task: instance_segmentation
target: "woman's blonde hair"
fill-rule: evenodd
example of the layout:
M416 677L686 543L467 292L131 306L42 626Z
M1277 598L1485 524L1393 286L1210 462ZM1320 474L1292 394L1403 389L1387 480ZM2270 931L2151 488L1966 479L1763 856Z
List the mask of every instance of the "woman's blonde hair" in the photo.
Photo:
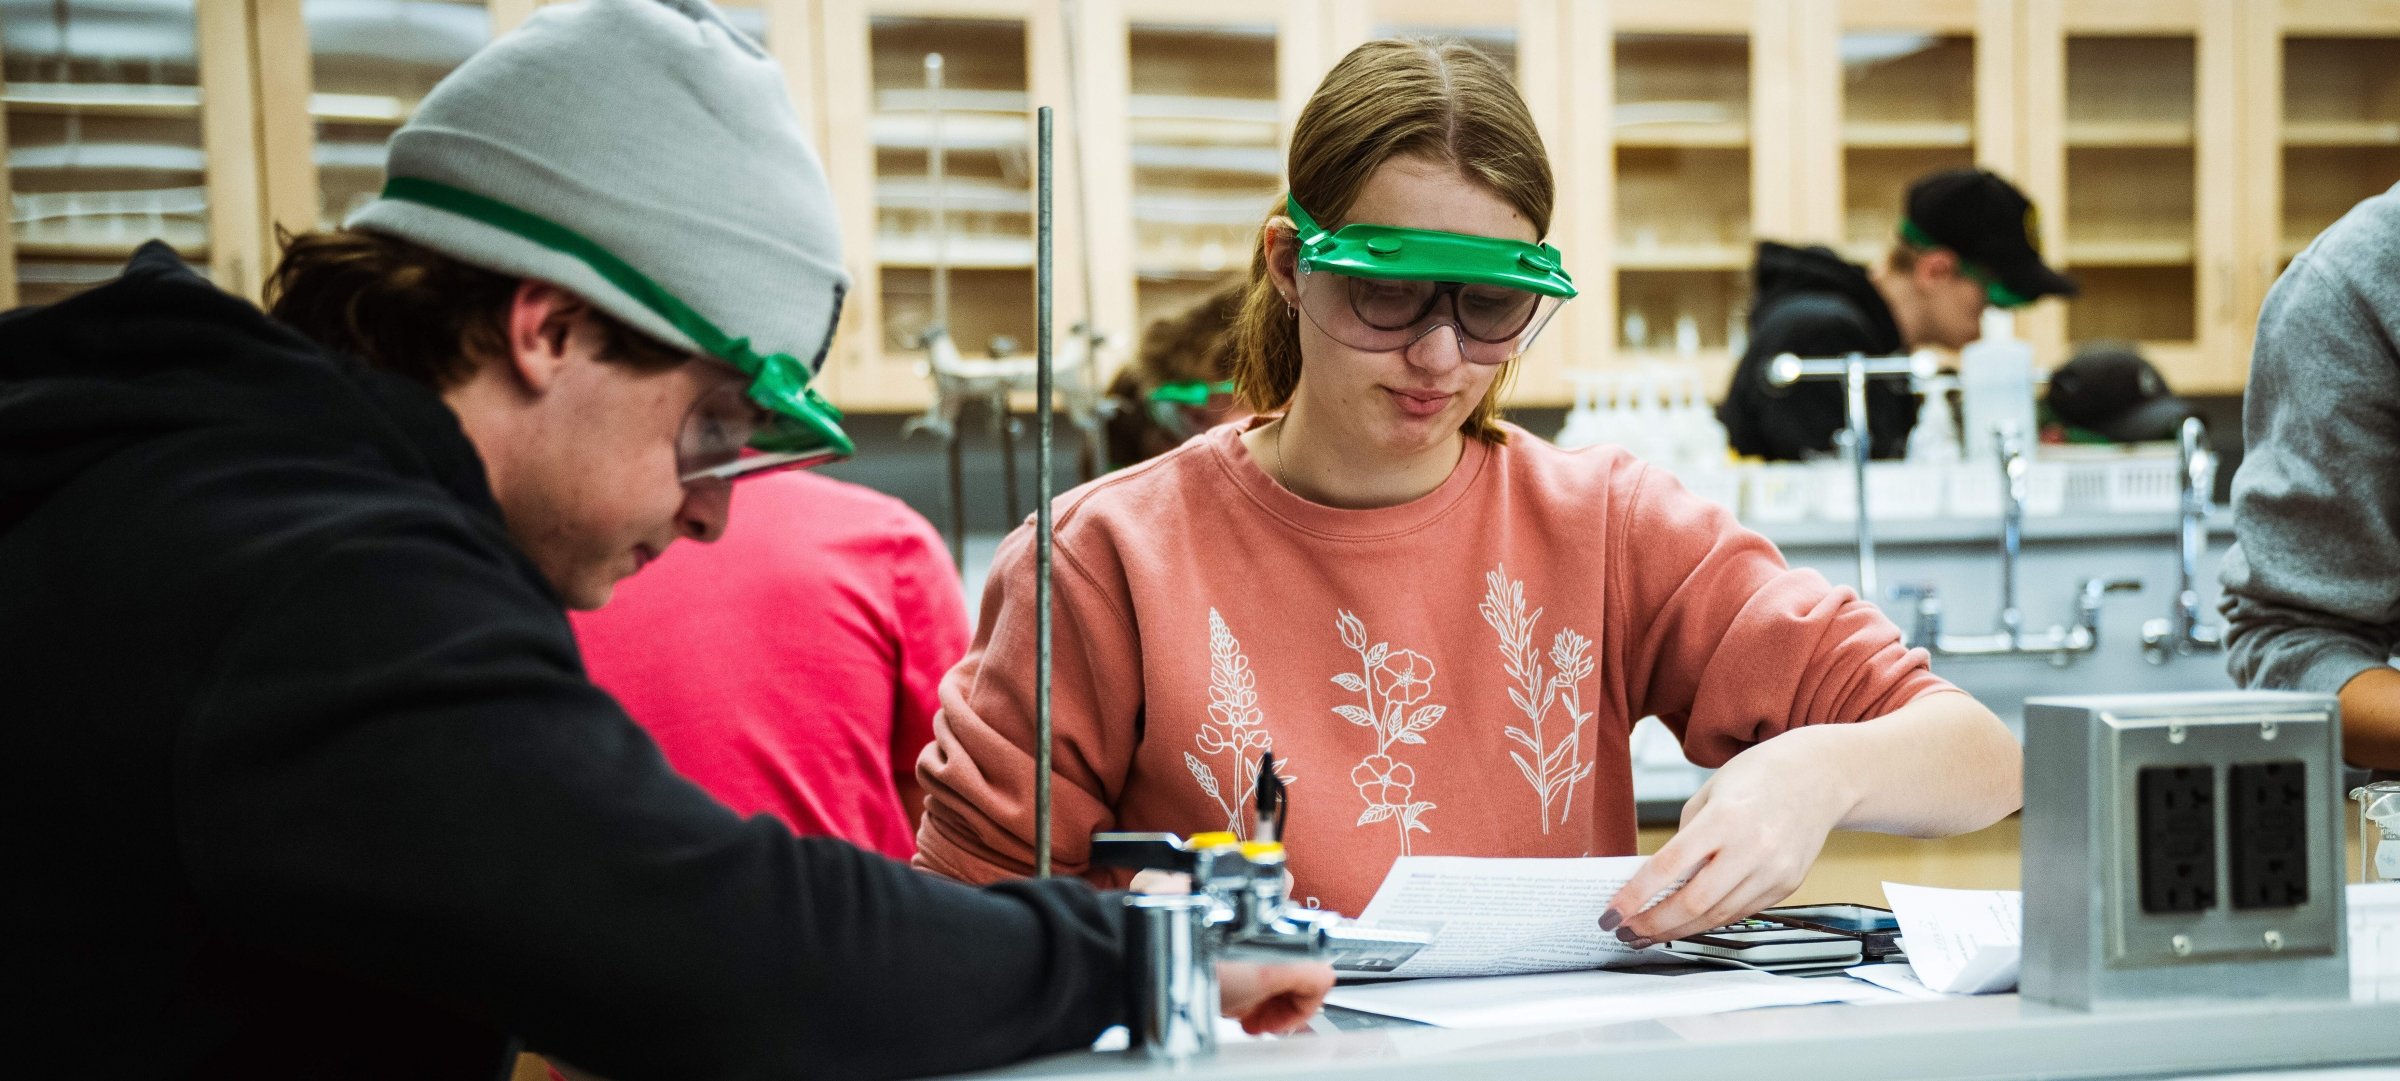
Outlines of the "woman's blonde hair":
M1324 228L1338 229L1371 174L1391 158L1414 157L1444 163L1503 198L1533 223L1538 236L1548 233L1556 193L1543 142L1509 75L1492 58L1455 38L1408 38L1371 41L1352 50L1324 78L1296 121L1287 162L1291 194ZM1236 326L1235 379L1245 403L1260 414L1284 408L1295 391L1302 368L1296 317L1274 285L1263 234L1252 261L1249 285ZM1512 359L1462 426L1463 433L1495 444L1506 440L1497 423L1498 402L1515 365ZM1265 227L1277 228L1284 209L1279 200Z

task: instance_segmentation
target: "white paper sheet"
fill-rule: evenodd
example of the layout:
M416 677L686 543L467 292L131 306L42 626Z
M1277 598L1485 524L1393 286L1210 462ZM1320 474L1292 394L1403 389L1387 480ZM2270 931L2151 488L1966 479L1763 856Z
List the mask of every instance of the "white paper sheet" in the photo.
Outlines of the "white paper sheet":
M1849 1001L1889 1001L1891 992L1836 978L1803 979L1749 971L1716 971L1675 976L1608 970L1594 970L1500 977L1425 980L1337 988L1328 999L1328 1004L1450 1028L1576 1023L1593 1024L1726 1012L1763 1007Z
M2347 885L2348 945L2352 976L2352 998L2357 1001L2400 1001L2400 881Z
M1856 966L1843 970L1851 977L1910 999L1937 1000L1953 996L1931 990L1919 979L1908 962L1891 962Z
M1432 943L1388 975L1396 977L1441 976L1490 976L1550 972L1673 961L1661 950L1635 951L1597 927L1607 904L1646 860L1636 857L1553 858L1403 857L1397 860L1360 919L1381 926L1422 929L1432 933Z
M2019 891L1957 890L1884 882L1883 887L1905 939L1910 963L1920 981L1932 991L1955 994L1979 994L2006 991L2016 987L2022 950L2022 900Z

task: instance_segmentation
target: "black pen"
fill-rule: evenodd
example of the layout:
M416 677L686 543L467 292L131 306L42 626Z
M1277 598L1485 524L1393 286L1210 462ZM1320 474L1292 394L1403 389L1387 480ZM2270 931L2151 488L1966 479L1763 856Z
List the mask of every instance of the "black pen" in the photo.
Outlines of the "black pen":
M1281 842L1288 802L1284 787L1275 771L1273 753L1269 751L1262 753L1256 792L1254 839L1266 842Z

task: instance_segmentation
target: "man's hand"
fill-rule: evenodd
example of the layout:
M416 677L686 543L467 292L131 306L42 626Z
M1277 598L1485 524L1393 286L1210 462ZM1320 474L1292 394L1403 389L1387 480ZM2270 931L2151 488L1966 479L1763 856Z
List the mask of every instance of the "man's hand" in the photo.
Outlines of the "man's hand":
M1220 962L1218 968L1224 1016L1240 1019L1245 1031L1252 1034L1282 1034L1296 1031L1318 1012L1334 983L1334 971L1328 964L1289 964L1265 965L1243 962Z
M1613 898L1599 926L1638 948L1716 928L1782 901L1798 887L1850 803L1805 762L1807 749L1789 733L1754 746L1728 762L1686 804L1679 830ZM1684 885L1652 908L1650 901L1679 882Z

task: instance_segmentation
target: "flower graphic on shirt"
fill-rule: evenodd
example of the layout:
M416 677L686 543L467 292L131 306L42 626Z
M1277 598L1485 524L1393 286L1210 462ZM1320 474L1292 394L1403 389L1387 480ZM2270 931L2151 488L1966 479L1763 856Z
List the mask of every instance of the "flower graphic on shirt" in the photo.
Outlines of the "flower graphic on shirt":
M1187 750L1184 754L1185 765L1201 789L1227 815L1225 828L1248 840L1245 810L1254 800L1263 753L1272 749L1272 741L1257 703L1256 674L1218 610L1209 609L1211 662L1209 720L1201 724L1193 742L1209 756L1231 755L1231 774L1242 787L1228 794L1207 762ZM1297 782L1281 760L1276 765L1276 774L1286 786Z
M1366 805L1355 825L1362 826L1390 819L1398 824L1400 855L1410 854L1410 832L1432 832L1421 818L1437 804L1413 798L1414 770L1390 756L1395 746L1426 743L1421 733L1433 727L1447 711L1445 705L1421 704L1431 695L1436 669L1430 659L1412 649L1393 650L1388 643L1368 644L1364 623L1352 612L1337 610L1337 628L1344 644L1359 656L1361 669L1334 674L1332 682L1362 698L1363 704L1341 703L1331 711L1349 723L1376 731L1378 748L1349 774Z
M1350 776L1370 805L1381 809L1406 802L1414 783L1413 769L1405 763L1398 763L1386 755L1376 754L1368 757L1352 770Z
M1569 628L1559 630L1549 651L1550 671L1545 675L1541 654L1533 646L1534 629L1544 611L1538 608L1527 614L1523 582L1508 578L1502 565L1487 573L1487 596L1479 606L1480 615L1497 631L1506 673L1519 684L1508 691L1512 701L1527 717L1530 729L1509 725L1503 733L1523 747L1525 755L1513 750L1508 753L1539 799L1541 828L1546 835L1554 824L1552 805L1558 806L1555 822L1563 825L1570 812L1575 788L1594 773L1597 761L1583 761L1582 734L1595 713L1580 710L1580 686L1595 669L1588 639ZM1544 729L1555 709L1569 728L1563 735Z
M1431 681L1436 671L1430 660L1412 650L1403 649L1390 654L1373 672L1373 682L1376 690L1390 704L1403 707L1420 702L1431 693Z

